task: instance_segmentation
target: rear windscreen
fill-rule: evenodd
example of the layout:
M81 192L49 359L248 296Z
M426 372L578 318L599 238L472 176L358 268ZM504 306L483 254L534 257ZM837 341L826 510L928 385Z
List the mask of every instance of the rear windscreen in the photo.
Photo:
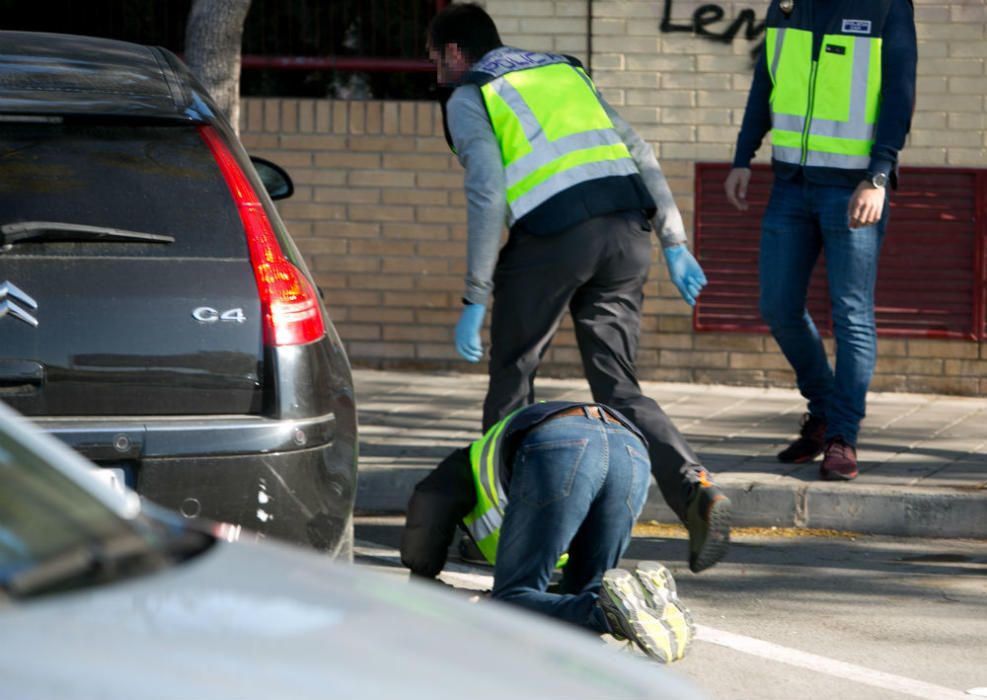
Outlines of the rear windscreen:
M213 157L194 126L172 125L25 123L0 122L0 225L27 222L42 222L110 228L175 238L172 243L151 243L144 241L21 241L0 248L0 257L34 255L246 258L247 250L241 222L229 190Z

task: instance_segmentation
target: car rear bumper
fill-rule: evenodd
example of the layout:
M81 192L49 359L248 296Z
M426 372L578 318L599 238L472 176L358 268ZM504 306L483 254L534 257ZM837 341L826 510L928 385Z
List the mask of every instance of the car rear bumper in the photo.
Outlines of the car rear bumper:
M255 416L33 418L35 423L99 465L124 470L128 484L146 498L190 518L200 517L234 525L263 537L271 536L349 559L352 552L352 513L356 490L357 446L355 407L351 401L338 401L334 413L303 419L277 420Z
M275 538L306 546L346 559L352 557L352 515L356 486L356 472L352 454L348 460L331 445L282 453L237 455L188 459L152 458L141 462L137 480L137 490L146 498L189 518L204 517L217 522L236 524L244 533Z
M88 458L97 462L165 457L219 457L247 453L277 453L294 451L332 443L339 429L336 415L332 413L305 419L279 420L256 416L144 417L136 418L102 417L71 418L61 417L55 418L35 417L31 419L39 426Z

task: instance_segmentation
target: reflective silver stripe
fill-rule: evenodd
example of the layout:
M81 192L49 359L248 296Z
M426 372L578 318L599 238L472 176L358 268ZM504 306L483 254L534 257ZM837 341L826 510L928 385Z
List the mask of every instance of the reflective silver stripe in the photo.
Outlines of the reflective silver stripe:
M540 168L558 159L575 151L602 146L616 145L622 142L618 133L613 129L601 129L572 134L553 141L549 141L543 137L538 139L537 147L533 151L506 167L507 187L511 187Z
M507 81L506 77L501 77L491 82L487 86L502 98L519 120L526 137L532 148L536 149L536 142L540 143L546 141L540 124L517 89Z
M858 170L869 168L870 156L855 156L814 151L809 151L806 162L806 166L827 167L834 168Z
M850 114L847 127L852 130L843 138L852 138L860 140L870 139L874 126L867 126L866 119L867 95L871 52L874 42L871 38L863 37L855 37L853 46L854 54L853 74L850 99ZM861 135L856 135L858 128Z
M872 140L874 133L874 126L863 123L858 124L814 118L810 128L810 135L863 141Z
M772 128L799 133L803 131L805 124L805 119L804 115L794 115L772 112Z
M488 496L493 502L495 506L506 502L506 494L500 481L500 466L499 462L500 452L499 448L502 431L507 426L503 426L500 433L495 437L486 441L480 455L479 464L480 482ZM488 466L492 461L493 467L492 483Z
M801 160L801 149L794 147L786 147L774 146L772 150L772 156L776 161L796 164L800 164Z
M510 225L555 195L573 186L590 180L613 176L632 175L638 173L635 162L629 156L614 160L592 162L570 168L558 173L509 204L509 221Z
M862 141L872 140L874 132L874 125L857 125L829 120L814 118L810 128L810 135Z
M787 30L785 29L778 29L776 32L777 38L776 38L774 55L771 60L771 77L773 82L777 75L778 64L780 61L781 52L784 41L784 37Z
M866 113L870 55L873 41L865 37L854 37L854 63L852 69L853 73L850 96L850 113L847 121L837 121L814 118L810 128L811 135L866 141L872 140L875 130L875 124L866 124Z
M501 526L503 522L503 515L495 508L490 508L467 527L470 533L476 541L481 541L496 532Z
M874 126L863 123L848 123L814 117L810 129L810 135L867 141L873 138ZM786 114L772 113L772 128L794 132L801 132L804 127L804 118Z

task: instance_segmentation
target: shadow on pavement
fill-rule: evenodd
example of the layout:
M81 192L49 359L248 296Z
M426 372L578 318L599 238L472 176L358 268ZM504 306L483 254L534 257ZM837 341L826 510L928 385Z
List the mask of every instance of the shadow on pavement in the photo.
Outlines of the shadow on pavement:
M733 542L725 561L698 576L686 570L686 540L674 538L634 537L625 555L623 564L631 566L639 560L652 559L662 561L672 569L683 594L715 600L720 596L738 596L764 600L776 592L789 592L798 587L803 598L838 593L852 596L889 598L926 593L939 577L964 578L973 585L959 592L955 589L941 601L972 603L987 610L987 542L978 540L922 540L920 550L911 546L910 540L878 537L789 537L744 538ZM396 549L399 545L403 524L399 517L356 523L356 539ZM458 561L455 546L458 536L450 549L450 561Z

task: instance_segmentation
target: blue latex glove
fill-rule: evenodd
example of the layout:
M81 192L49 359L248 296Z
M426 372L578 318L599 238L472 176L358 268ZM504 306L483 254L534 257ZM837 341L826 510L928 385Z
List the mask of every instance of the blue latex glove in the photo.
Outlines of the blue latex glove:
M707 279L701 267L684 243L664 249L665 258L671 279L684 299L690 306L694 306L699 293L707 283Z
M455 344L458 354L468 361L474 363L478 362L483 357L483 349L480 336L480 332L485 315L485 304L465 304L460 318L455 328Z

